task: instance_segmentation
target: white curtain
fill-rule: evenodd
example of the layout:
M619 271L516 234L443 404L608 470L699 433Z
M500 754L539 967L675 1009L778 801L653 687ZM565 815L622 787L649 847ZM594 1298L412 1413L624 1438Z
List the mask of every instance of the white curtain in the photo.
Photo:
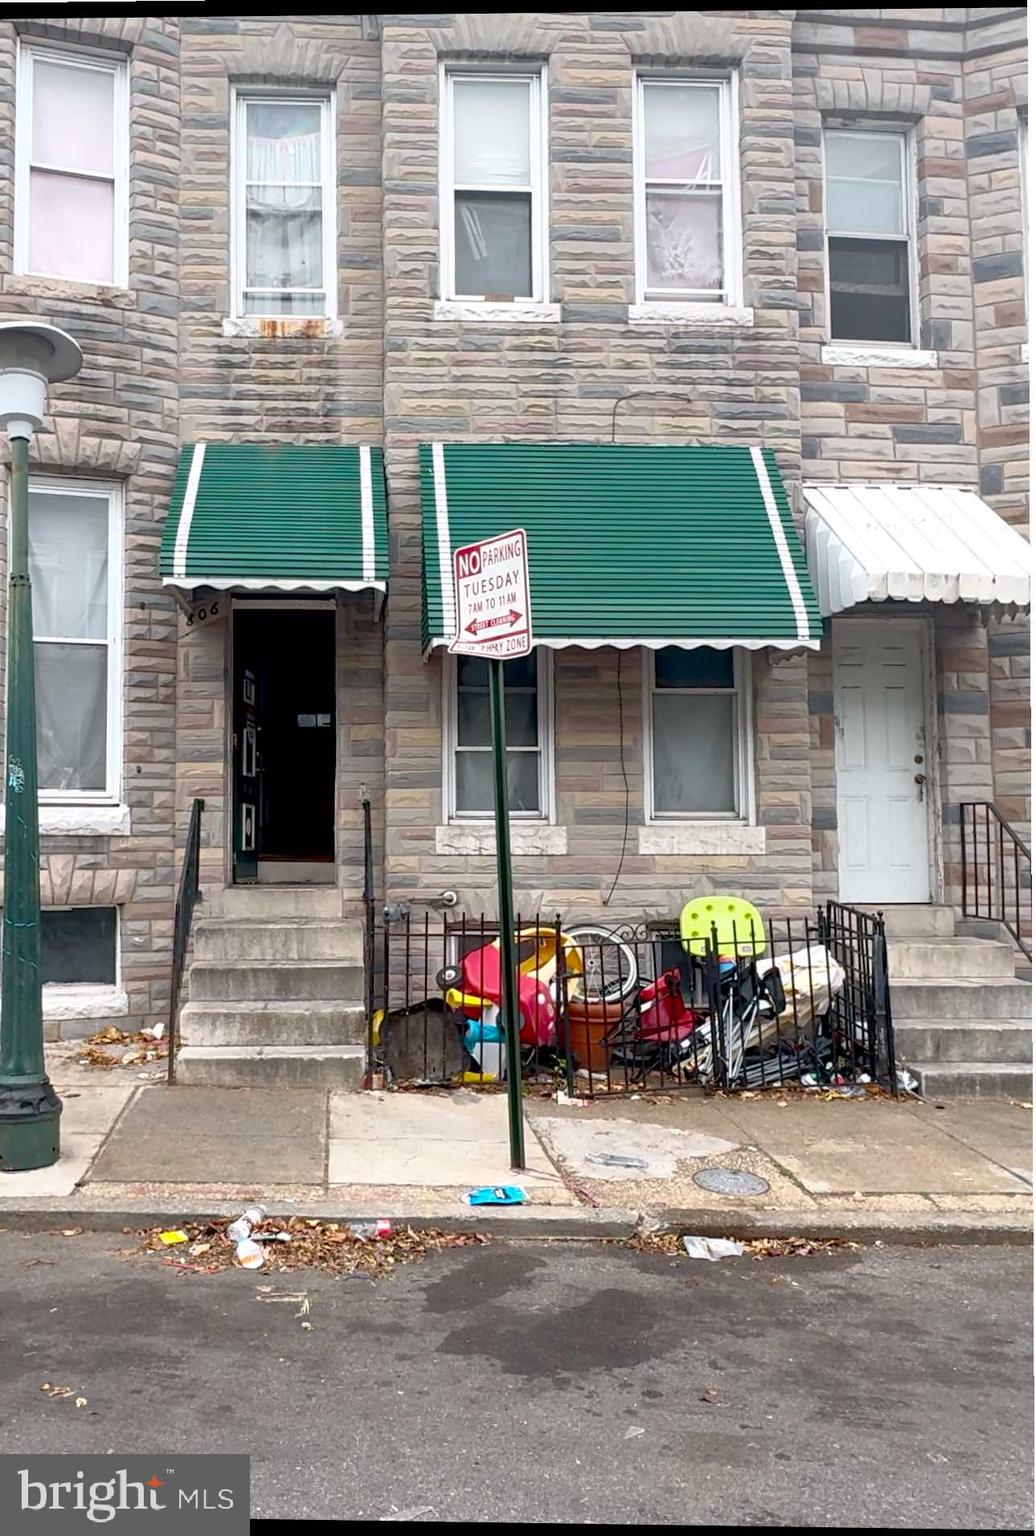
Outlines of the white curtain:
M29 568L33 591L34 635L48 638L35 646L37 712L40 788L50 790L104 790L106 786L108 634L108 544L109 508L108 497L35 491L30 494L29 531Z
M246 217L246 288L320 288L322 284L321 108L317 105L269 103L249 103L248 110Z

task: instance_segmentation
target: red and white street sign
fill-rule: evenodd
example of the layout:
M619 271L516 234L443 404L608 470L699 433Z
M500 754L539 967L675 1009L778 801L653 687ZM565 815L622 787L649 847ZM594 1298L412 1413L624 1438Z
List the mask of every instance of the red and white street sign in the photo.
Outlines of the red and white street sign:
M525 655L531 648L531 614L526 533L520 529L456 549L453 556L457 623L456 634L449 647L451 653L504 658Z

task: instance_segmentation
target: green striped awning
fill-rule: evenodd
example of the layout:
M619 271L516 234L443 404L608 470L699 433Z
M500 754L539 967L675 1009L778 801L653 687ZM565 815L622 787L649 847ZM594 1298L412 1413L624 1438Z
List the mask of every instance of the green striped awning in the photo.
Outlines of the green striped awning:
M183 447L161 546L160 571L164 585L183 590L205 587L226 590L385 590L388 562L386 499L382 454L378 448L360 446L233 443L200 443Z
M431 443L420 448L423 517L424 635L426 648L451 641L456 626L451 553L456 547L518 527L527 533L534 643L547 646L819 648L822 621L773 453L753 447L537 443Z

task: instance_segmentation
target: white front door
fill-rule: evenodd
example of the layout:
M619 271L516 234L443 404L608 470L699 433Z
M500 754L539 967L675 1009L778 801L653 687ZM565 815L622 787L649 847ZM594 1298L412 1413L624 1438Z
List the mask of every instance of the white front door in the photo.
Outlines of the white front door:
M920 625L877 619L873 621L833 621L834 689L840 899L877 904L927 902L931 897L926 796L928 792L923 676L925 635Z

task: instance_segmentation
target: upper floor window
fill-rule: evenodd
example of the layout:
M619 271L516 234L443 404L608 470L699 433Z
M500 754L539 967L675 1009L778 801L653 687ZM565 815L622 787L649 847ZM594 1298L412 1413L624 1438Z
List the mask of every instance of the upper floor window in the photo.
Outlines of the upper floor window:
M24 46L20 50L16 134L15 267L20 272L102 284L123 285L128 281L128 148L127 69L124 63Z
M748 818L750 802L750 735L748 709L748 667L746 654L729 649L668 647L647 653L649 814L654 819L721 818Z
M122 758L121 707L122 532L118 488L94 482L32 481L29 500L29 569L32 585L40 800L100 802L118 799Z
M493 765L488 662L478 658L461 656L446 658L447 807L450 818L489 819L494 814ZM549 815L550 662L548 653L536 649L526 656L504 662L506 761L510 815L519 817L546 819Z
M740 303L740 211L733 98L730 80L637 79L637 301L714 302L732 304Z
M825 132L826 223L831 337L835 341L912 343L914 339L913 306L913 244L911 211L908 196L908 144L905 132L838 129Z
M336 314L335 185L332 97L238 94L236 98L233 266L235 316L303 316L332 317Z
M546 186L542 115L543 85L541 73L494 75L446 71L443 78L442 171L441 207L443 298L491 301L546 300Z

